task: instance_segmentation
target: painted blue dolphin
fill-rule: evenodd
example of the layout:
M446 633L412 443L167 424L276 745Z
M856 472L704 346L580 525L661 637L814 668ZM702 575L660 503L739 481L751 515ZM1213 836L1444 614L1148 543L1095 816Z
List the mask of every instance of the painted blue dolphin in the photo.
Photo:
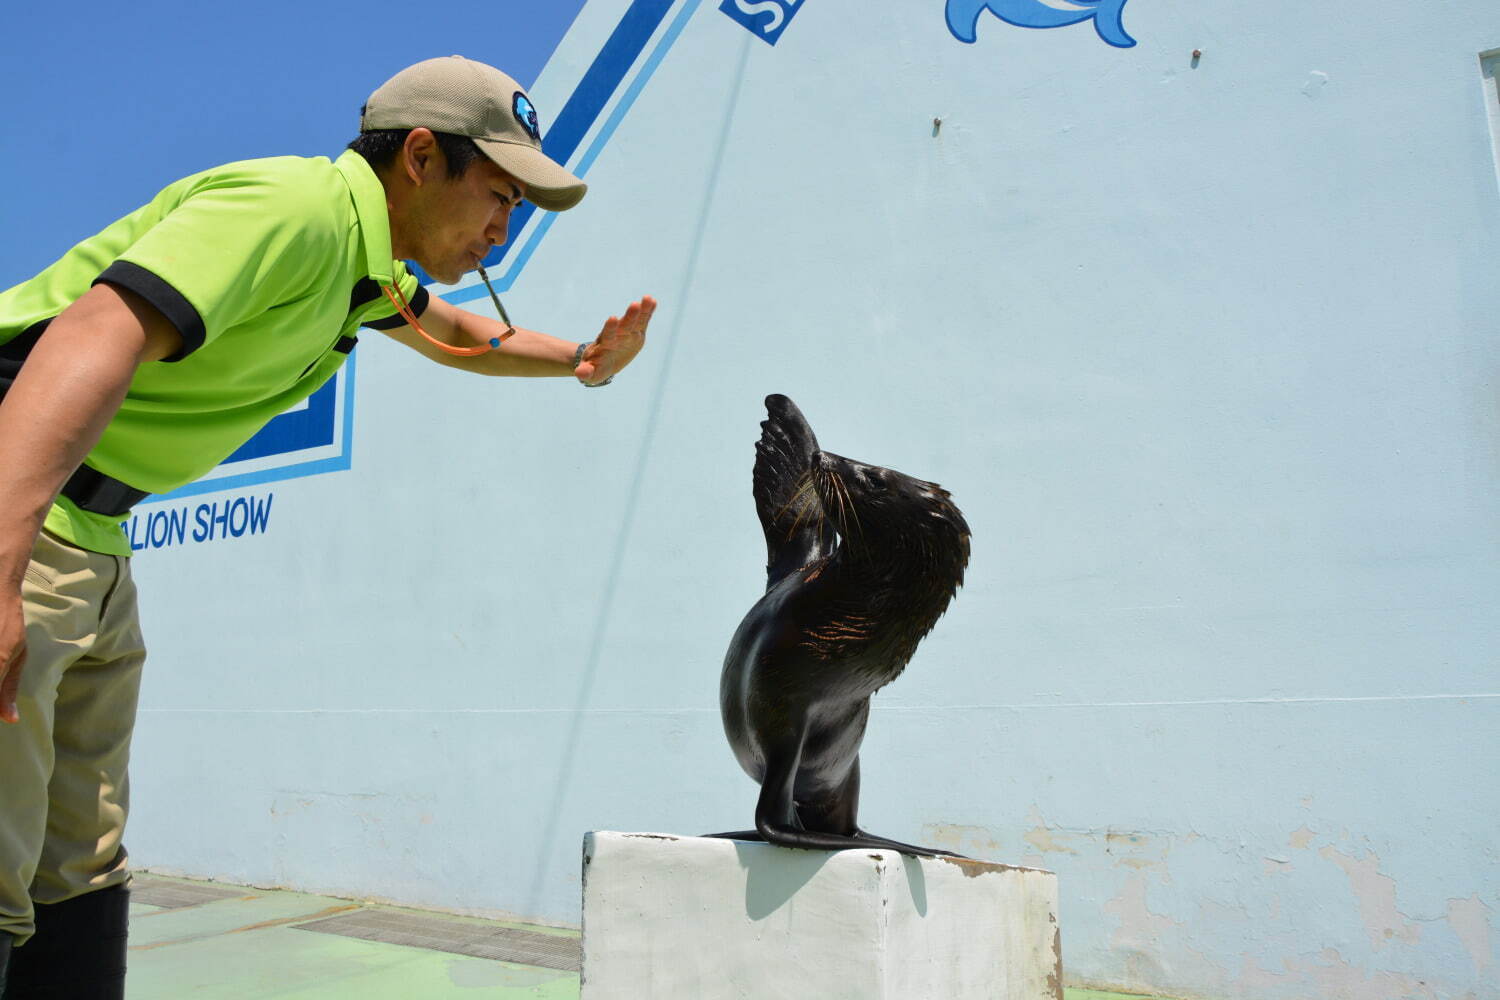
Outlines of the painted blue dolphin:
M947 0L946 15L949 29L961 42L972 43L976 40L978 19L986 8L1006 23L1027 28L1057 28L1092 19L1097 33L1108 44L1122 48L1134 46L1137 42L1124 31L1122 19L1123 8L1127 0Z

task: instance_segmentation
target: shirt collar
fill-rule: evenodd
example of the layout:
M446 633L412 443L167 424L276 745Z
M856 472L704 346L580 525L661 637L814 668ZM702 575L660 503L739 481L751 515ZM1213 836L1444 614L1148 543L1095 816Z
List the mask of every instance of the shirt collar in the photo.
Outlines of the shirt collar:
M351 150L346 150L334 163L349 189L358 219L366 260L365 264L368 276L384 287L395 283L389 215L384 188L378 177L363 156Z

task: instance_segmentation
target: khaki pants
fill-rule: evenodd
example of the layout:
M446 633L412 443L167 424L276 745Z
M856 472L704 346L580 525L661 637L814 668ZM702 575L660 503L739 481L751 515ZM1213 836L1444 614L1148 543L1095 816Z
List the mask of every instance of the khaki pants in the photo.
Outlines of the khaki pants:
M127 765L145 649L137 618L136 594L127 559L85 551L43 531L33 551L22 589L28 651L17 700L20 722L0 725L0 930L24 940L34 932L32 902L51 904L128 881L126 854L121 842L128 806Z

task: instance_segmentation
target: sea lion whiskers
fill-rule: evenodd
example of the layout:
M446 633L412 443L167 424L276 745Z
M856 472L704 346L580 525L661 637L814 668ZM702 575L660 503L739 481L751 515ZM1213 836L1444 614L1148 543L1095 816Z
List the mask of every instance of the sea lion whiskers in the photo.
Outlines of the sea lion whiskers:
M844 536L846 542L852 542L855 534L862 539L864 534L862 523L856 506L846 484L837 469L823 469L832 489L832 493L839 506L840 533ZM851 523L854 530L849 531Z
M795 536L806 518L812 513L808 504L798 502L805 499L807 494L811 491L816 496L815 485L810 471L803 478L794 494L787 501L776 513L776 520L780 520L785 513L796 506L796 515L792 523L788 528L786 537L789 539Z
M815 491L815 486L810 471L802 477L793 495L789 497L786 503L775 512L777 521L787 512L804 499L809 491Z

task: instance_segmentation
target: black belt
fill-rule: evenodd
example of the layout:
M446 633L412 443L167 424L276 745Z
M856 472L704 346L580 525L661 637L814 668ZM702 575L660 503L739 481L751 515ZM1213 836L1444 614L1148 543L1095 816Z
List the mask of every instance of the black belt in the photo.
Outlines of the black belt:
M128 513L133 506L150 494L97 471L86 465L81 465L67 481L59 492L83 510L107 516L118 517ZM0 400L3 400L15 376L15 371L8 371L5 366L6 355L0 350ZM17 362L15 370L20 370Z
M139 490L85 465L81 465L62 487L60 493L83 510L111 517L122 516L130 511L133 506L149 495L148 491Z

